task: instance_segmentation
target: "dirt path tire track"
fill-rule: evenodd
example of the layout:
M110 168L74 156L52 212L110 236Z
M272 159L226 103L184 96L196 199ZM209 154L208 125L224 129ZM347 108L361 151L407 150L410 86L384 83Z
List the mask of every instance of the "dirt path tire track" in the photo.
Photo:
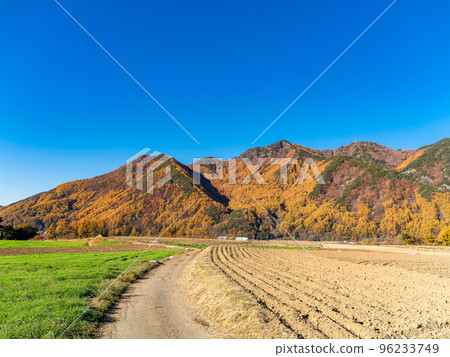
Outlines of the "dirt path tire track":
M186 292L182 278L182 273L188 263L197 255L200 250L190 250L176 256L172 259L166 260L163 264L147 273L144 277L133 283L111 310L99 330L98 338L109 339L182 339L213 338L213 332L198 318Z

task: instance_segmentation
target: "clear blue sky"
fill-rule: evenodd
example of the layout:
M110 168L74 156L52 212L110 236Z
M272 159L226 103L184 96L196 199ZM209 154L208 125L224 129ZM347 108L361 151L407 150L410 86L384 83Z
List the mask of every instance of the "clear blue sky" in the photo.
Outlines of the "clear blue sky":
M105 173L123 164L128 157L146 146L170 154L186 164L201 156L232 157L251 147L252 141L390 4L390 0L250 1L114 1L60 0L61 4L170 112L183 124L200 143L196 144L99 48L53 0L3 1L0 5L1 80L0 87L0 204L7 204L53 187L63 182ZM444 1L399 0L256 144L261 146L283 139L319 149L334 148L354 141L370 140L396 148L415 148L438 141L450 133L450 20L450 2Z

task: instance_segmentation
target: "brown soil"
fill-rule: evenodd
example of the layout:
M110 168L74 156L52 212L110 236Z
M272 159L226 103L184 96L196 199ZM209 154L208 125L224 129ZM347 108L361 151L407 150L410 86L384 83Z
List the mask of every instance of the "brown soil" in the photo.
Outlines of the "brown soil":
M182 238L162 237L157 241L163 244L189 244L212 245L225 245L248 246L264 246L271 247L269 246L290 247L299 247L298 243L290 239L255 240L239 241L232 239L220 240L222 239L194 238ZM155 237L112 237L113 240L135 243L149 243L154 241ZM305 247L320 247L323 245L318 242L300 241L301 245Z
M450 263L447 255L391 253L372 251L333 250L305 251L216 246L205 251L212 263L222 270L225 274L247 290L260 303L262 308L267 309L274 313L284 325L300 337L311 338L450 338ZM326 269L329 275L320 267L318 263Z

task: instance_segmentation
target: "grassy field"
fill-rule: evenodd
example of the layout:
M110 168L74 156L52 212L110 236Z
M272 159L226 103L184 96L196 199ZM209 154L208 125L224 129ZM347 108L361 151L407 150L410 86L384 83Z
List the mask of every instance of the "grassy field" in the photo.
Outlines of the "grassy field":
M89 244L85 242L78 242L56 241L31 241L33 240L26 241L4 240L0 240L0 248L7 247L57 247L80 246L86 246Z
M141 252L135 252L30 255L22 256L0 257L0 338L56 338L85 310L91 300L100 294ZM111 303L124 289L129 282L133 280L140 274L155 265L152 261L161 259L176 254L181 251L173 250L146 251L129 272L122 277L102 299L96 309L90 309L82 316L65 337L73 336L77 337L92 336L96 322Z
M117 241L108 240L104 240L99 244L97 244L101 246L112 245L125 245L130 244L129 242Z

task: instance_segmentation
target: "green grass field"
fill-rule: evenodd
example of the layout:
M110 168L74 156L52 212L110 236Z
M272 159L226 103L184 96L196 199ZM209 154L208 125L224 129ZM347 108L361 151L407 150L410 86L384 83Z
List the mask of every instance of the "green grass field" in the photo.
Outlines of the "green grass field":
M28 241L4 240L0 240L0 248L7 247L15 247L13 248L20 247L55 247L78 246L86 246L89 245L85 242L76 242L54 241L34 241L30 240Z
M120 241L105 240L103 241L99 244L100 246L111 245L127 245L132 243Z
M0 338L56 338L85 310L89 302L103 291L141 252L122 252L117 253L52 254L0 257ZM181 252L173 249L172 251L149 251L144 254L130 271L122 277L102 299L97 309L89 309L70 330L64 337L83 337L92 336L96 323L112 302L125 288L127 284L133 280L140 274L155 265L149 260L158 260Z

